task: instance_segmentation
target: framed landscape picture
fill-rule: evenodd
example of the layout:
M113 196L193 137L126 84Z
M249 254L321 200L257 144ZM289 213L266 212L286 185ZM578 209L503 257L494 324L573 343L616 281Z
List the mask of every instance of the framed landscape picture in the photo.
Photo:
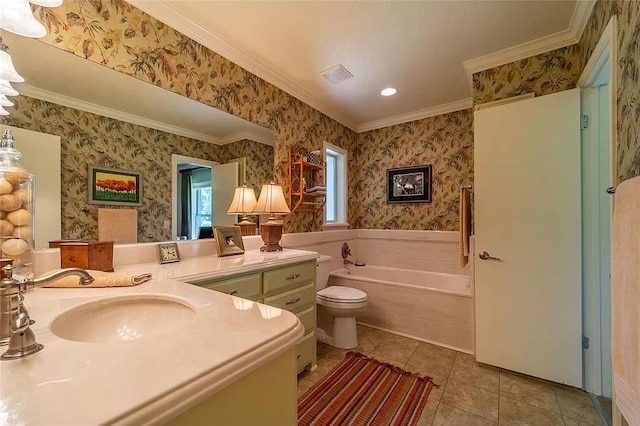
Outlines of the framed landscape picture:
M129 206L138 206L142 205L142 174L132 171L105 168L93 166L89 166L89 182L88 195L90 204L116 205Z
M387 203L431 203L432 181L432 165L421 165L408 167L387 169L387 192Z

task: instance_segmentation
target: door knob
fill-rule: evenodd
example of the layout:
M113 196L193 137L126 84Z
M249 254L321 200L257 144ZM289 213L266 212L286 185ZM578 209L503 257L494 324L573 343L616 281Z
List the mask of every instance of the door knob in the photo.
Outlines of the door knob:
M484 251L483 251L479 253L479 258L482 260L491 260L500 261L502 260L498 257L494 257L490 255L489 254L488 252Z

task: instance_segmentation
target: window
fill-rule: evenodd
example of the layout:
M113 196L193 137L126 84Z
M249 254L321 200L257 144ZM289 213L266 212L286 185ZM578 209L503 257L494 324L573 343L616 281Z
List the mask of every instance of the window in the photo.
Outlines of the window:
M211 215L212 203L211 196L212 192L211 181L207 182L193 183L191 188L192 194L191 200L192 206L191 210L192 214L192 218L191 222L192 226L191 233L191 238L193 239L197 238L200 227L205 226L212 226L212 220Z
M325 225L346 225L347 219L347 205L346 201L347 187L347 151L325 142L324 147L326 170L326 182L327 192L325 208Z

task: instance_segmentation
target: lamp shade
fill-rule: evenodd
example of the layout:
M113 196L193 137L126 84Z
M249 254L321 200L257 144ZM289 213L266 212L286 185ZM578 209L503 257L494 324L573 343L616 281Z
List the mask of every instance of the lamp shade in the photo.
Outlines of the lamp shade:
M46 7L56 7L60 6L63 2L62 0L28 0L30 1L30 3Z
M13 88L8 81L0 79L0 94L6 96L18 96L18 92L14 89Z
M3 95L0 95L0 105L1 107L8 106L13 106L14 104L10 101L9 101L7 97Z
M12 82L25 82L24 78L20 76L17 72L14 67L10 56L7 52L0 50L0 79L6 80Z
M241 187L237 187L235 190L234 196L230 206L227 212L229 214L244 214L253 210L257 202L254 189L252 188L248 188L245 184Z
M263 214L287 214L291 212L287 204L284 196L282 187L271 182L272 183L263 185L259 198L253 212Z
M28 0L0 0L0 28L16 34L22 36L37 38L43 37L47 32L45 27L34 17L29 4Z

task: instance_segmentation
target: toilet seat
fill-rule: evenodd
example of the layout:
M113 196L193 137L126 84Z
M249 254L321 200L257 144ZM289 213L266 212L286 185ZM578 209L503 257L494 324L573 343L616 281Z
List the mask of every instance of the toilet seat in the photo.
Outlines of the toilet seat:
M343 304L347 305L354 304L361 304L367 301L368 297L366 293L358 289L342 286L329 286L317 292L317 302L325 302L333 304Z

